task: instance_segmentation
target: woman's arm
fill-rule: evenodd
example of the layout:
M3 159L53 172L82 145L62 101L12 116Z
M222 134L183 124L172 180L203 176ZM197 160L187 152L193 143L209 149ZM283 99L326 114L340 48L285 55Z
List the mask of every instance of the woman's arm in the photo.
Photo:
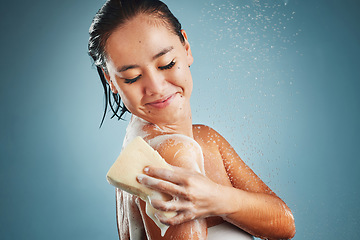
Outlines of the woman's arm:
M215 183L205 176L197 172L179 168L170 174L168 170L162 169L149 168L147 174L154 177L168 181L160 184L147 185L150 187L162 192L167 192L174 196L178 196L178 200L169 202L161 201L153 201L152 205L156 208L165 211L179 211L178 215L170 219L158 217L163 223L172 225L186 222L192 219L201 219L211 216L220 216L227 221L239 227L255 236L271 239L283 239L292 238L295 233L294 219L289 209L284 202L273 193L267 185L244 163L226 140L220 134L207 127L203 127L207 129L202 137L211 136L212 140L208 143L214 143L220 154L225 168L233 187L225 186Z
M167 137L162 138L162 136L157 137L157 144L150 140L150 145L156 149L163 158L171 165L179 167L178 169L199 173L201 175L199 172L203 173L203 163L201 150L195 141L187 137L179 135L173 135L171 138ZM145 206L145 202L139 199L138 204L144 223L148 239L163 239L196 240L201 240L206 239L207 231L206 221L203 219L188 219L188 221L183 221L175 224L164 223L171 225L163 238L161 238L160 230L150 218L146 215ZM139 182L160 192L175 196L174 200L166 201L162 201L153 199L151 202L154 207L159 202L163 202L166 204L178 200L178 196L176 193L166 190L168 182L161 181L150 179L145 175L137 179ZM175 171L166 172L166 177L171 177ZM177 218L184 213L178 211L178 215L173 218ZM145 171L146 175L153 170L149 166L149 171ZM161 215L157 217L161 220Z
M295 225L293 216L290 210L287 206L241 159L235 151L225 139L213 129L209 129L211 135L215 137L218 144L218 148L224 163L225 169L234 188L222 186L218 202L222 203L221 210L217 215L222 215L225 220L241 228L255 236L271 239L285 239L292 238L295 234Z

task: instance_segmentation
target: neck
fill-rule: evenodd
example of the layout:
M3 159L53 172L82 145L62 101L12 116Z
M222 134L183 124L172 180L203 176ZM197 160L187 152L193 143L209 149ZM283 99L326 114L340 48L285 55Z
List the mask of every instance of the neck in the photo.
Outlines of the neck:
M167 119L167 122L160 121L158 122L153 122L151 123L143 119L144 120L148 123L143 130L147 131L150 135L179 134L185 135L192 138L193 138L192 123L192 118L190 104L188 105L190 106L186 106L184 110L179 116L174 116L174 118L170 120L171 119ZM134 118L134 114L132 120L133 122Z
M183 115L182 117L171 123L164 123L156 124L161 130L165 134L182 134L187 136L193 138L192 123L192 119L191 110L189 110L188 113Z

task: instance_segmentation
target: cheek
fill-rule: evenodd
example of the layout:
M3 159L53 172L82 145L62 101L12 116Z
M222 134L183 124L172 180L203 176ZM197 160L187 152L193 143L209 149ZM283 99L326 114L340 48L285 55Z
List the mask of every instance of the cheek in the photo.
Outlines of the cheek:
M134 93L133 95L133 91L131 91L128 89L124 89L118 88L120 89L119 94L121 98L122 101L127 108L127 109L131 111L138 103L137 101L138 99Z
M181 66L177 66L174 72L177 85L183 87L185 91L190 92L191 94L193 84L192 82L192 78L190 70L188 66L183 65Z

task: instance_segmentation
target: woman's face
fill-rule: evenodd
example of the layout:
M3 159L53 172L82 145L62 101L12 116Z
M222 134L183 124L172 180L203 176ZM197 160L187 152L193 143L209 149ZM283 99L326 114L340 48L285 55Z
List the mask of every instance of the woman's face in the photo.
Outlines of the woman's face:
M114 93L119 93L122 100L125 105L130 112L148 121L156 124L161 123L172 123L182 116L184 116L184 112L191 107L189 103L192 90L192 79L189 67L193 61L188 40L183 44L177 36L157 20L152 19L152 23L148 22L150 17L146 16L140 15L130 21L120 28L116 29L110 36L107 41L105 48L107 55L107 68L108 72L105 75ZM183 33L185 39L187 39L184 31Z

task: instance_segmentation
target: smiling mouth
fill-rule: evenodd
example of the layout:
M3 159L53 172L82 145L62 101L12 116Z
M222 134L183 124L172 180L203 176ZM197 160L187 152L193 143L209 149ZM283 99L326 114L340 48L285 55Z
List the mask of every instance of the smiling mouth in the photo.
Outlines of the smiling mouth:
M171 103L175 96L175 94L173 94L171 95L166 97L162 99L157 100L153 102L147 103L146 105L152 106L156 108L164 108L166 107Z

